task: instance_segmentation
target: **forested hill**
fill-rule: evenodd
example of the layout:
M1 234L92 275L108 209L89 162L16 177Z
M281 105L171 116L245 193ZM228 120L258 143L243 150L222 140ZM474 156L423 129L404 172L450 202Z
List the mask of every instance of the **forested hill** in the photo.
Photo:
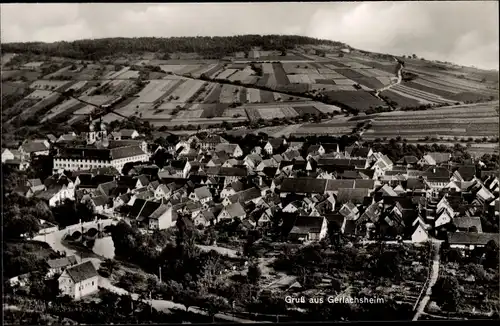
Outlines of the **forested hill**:
M291 49L298 45L304 45L308 44L315 45L323 44L337 46L342 46L344 43L301 36L289 35L244 35L240 36L220 37L182 37L160 38L152 37L130 38L111 38L49 43L36 42L24 43L8 43L2 44L2 52L27 53L55 56L61 56L76 59L96 60L108 55L127 54L142 52L158 52L173 53L177 52L198 53L206 57L219 58L235 52L248 52L254 47L259 47L263 50L278 50Z

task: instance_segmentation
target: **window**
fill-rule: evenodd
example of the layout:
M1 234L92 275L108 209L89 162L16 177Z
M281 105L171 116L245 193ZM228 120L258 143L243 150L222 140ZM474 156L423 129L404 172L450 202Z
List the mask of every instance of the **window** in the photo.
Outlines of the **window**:
M94 285L94 281L92 281L92 287Z

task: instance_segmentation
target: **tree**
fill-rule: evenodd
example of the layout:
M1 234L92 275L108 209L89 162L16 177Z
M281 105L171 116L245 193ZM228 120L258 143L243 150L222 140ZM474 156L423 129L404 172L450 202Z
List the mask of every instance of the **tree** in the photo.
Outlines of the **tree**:
M259 281L262 275L262 273L258 265L254 263L255 264L252 264L248 267L247 278L250 283L254 285L258 284Z
M215 322L215 316L216 314L229 308L230 306L228 301L224 298L219 296L211 295L206 297L205 297L203 301L203 306L207 308L209 316L212 318L212 322Z
M460 305L462 300L462 294L460 290L459 283L455 277L446 275L438 280L433 288L432 295L434 301L445 310L450 311L457 311L457 309Z
M188 289L184 289L182 292L177 295L177 301L184 305L186 309L186 313L189 309L189 308L200 304L202 301L199 296L198 292Z

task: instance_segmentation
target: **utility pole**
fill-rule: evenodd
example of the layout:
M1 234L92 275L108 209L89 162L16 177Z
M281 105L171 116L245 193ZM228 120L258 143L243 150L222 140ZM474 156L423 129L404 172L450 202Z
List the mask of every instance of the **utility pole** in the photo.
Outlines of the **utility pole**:
M159 278L161 284L162 281L161 266L160 267L159 265Z

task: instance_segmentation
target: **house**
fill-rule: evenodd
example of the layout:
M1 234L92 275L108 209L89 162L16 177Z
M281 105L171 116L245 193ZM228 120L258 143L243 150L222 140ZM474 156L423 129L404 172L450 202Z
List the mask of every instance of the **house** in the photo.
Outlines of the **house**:
M280 195L284 197L289 194L293 194L306 195L317 193L318 194L324 194L325 192L327 181L326 179L302 178L284 178L281 184Z
M348 219L357 220L355 219L359 218L359 210L356 205L355 206L352 202L348 202L344 204L339 211L339 213L343 216Z
M74 200L74 187L63 185L54 185L54 186L35 195L34 197L42 199L48 202L50 207L54 207L62 203L66 199Z
M451 179L453 181L458 181L462 182L463 181L468 182L472 181L475 177L476 173L476 169L474 165L470 165L472 166L461 166L456 170L454 171L452 176Z
M253 169L257 168L257 167L262 161L262 157L258 154L250 154L246 156L244 160L244 164L247 168L252 170Z
M271 155L281 148L282 146L286 145L286 140L282 138L272 138L271 140L270 138L264 147L264 150L270 155Z
M323 145L310 145L307 150L307 157L306 159L312 156L318 155L321 156L325 154L325 149L321 146Z
M217 221L219 222L222 220L231 219L231 220L237 217L241 219L245 218L246 214L242 205L238 202L231 204L224 207L217 217Z
M154 192L154 196L156 199L167 198L169 197L172 192L172 191L168 186L164 184L160 184L155 190Z
M104 212L104 211L108 206L108 197L106 196L95 196L90 199L90 202L95 212L100 214Z
M215 151L218 152L223 152L227 154L231 157L240 157L244 154L242 150L238 144L222 143L217 145L216 144Z
M39 71L41 71L42 68L44 64L44 62L28 62L20 67L21 70Z
M51 278L55 275L58 274L62 274L65 269L78 263L76 258L73 254L72 256L62 257L63 258L52 259L47 261L47 264L49 268L48 272L47 277Z
M130 129L122 129L117 132L113 133L113 136L114 140L119 140L134 139L140 136L138 132L136 130Z
M36 194L46 189L45 185L42 183L40 179L29 179L25 185L29 187L29 190L27 194L26 193L26 197L31 197Z
M296 150L300 151L303 148L304 142L292 141L288 143L288 146L287 151L292 150Z
M225 139L219 135L208 135L208 136L201 140L199 140L198 145L199 143L201 149L206 150L211 150L215 149L218 144L228 144L229 142Z
M219 196L223 199L227 197L231 196L243 190L244 190L244 185L243 183L239 181L236 181L226 186L221 192Z
M424 171L423 176L427 185L432 189L437 190L442 189L447 186L450 180L450 174L447 168L441 167L432 166Z
M482 233L482 226L480 217L475 216L473 217L468 217L465 216L461 217L457 217L453 219L453 224L457 229L457 231L464 232L471 232Z
M490 241L494 241L498 247L500 234L496 233L486 233L464 232L451 232L447 234L447 242L451 248L458 249L464 252L472 251L473 249L485 247Z
M448 163L451 158L451 154L449 153L430 152L423 156L421 160L419 162L420 165L425 166L433 166L440 165L444 163Z
M148 217L148 226L150 230L163 230L168 228L172 226L173 222L171 214L169 214L170 207L168 205L161 203Z
M419 161L417 157L413 156L403 156L403 157L395 163L398 165L404 166L410 168L411 168L415 167L418 163Z
M294 240L305 241L320 241L327 236L328 224L327 219L323 216L298 216L295 221L293 226L289 234L289 238Z
M415 231L412 233L411 237L411 241L414 243L419 243L426 242L430 239L428 231L425 225L419 222L416 225Z
M24 142L18 149L22 157L31 157L41 155L49 155L50 143L46 140L41 141L35 140L32 141L31 140Z
M216 219L214 214L212 210L208 209L209 210L203 210L201 211L194 217L193 222L195 226L201 225L206 226L216 223Z
M161 178L170 177L187 178L188 175L191 168L190 163L186 160L172 160L169 165L169 166L163 168L163 170L158 173L158 176L161 180Z
M13 160L17 159L20 160L22 156L20 151L19 150L4 148L2 150L1 159L2 163L5 163L6 161Z
M240 191L235 194L225 198L223 201L223 205L227 206L227 205L238 202L245 204L252 202L257 203L260 199L262 197L262 193L261 192L258 188L253 187L248 189Z
M58 279L59 289L63 295L68 295L74 299L77 300L83 297L98 292L98 274L92 262L87 260L86 262L75 265L68 268L64 271Z
M207 186L203 186L195 189L194 190L190 195L189 198L192 200L201 202L203 204L210 202L212 199L212 195L210 191Z
M367 147L360 146L355 144L356 145L349 146L345 148L345 150L344 154L346 158L354 159L355 158L369 158L373 153L372 149Z

